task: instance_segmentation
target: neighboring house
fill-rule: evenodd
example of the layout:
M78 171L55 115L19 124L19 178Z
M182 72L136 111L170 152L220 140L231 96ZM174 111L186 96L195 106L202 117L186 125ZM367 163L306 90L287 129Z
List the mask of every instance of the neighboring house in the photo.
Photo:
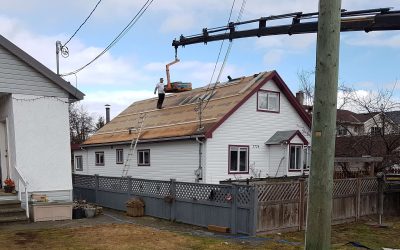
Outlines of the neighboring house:
M0 36L0 154L1 178L2 184L8 176L16 182L16 189L24 188L20 185L23 179L28 183L27 188L30 193L34 192L48 195L49 199L71 201L72 185L70 159L69 118L68 114L69 102L83 99L84 94L2 36Z
M167 95L162 110L155 109L157 98L135 102L93 135L81 145L82 150L75 151L75 173L110 176L121 176L127 159L130 153L129 145L133 139L137 137L138 121L145 113L144 125L137 148L129 162L128 175L136 178L159 179L176 179L182 181L196 181L208 183L217 183L222 180L255 177L294 175L300 175L308 170L310 149L310 132L311 120L278 74L273 71L235 79L217 85L212 95L213 86L200 88L187 92ZM199 104L199 97L204 99L200 123Z
M364 123L358 118L358 114L355 113L348 110L338 109L337 112L337 120L336 124L337 136L349 136L360 135L364 133Z
M364 123L364 134L378 135L383 133L385 134L400 134L400 111L389 111L385 112L375 112L362 114L358 114L358 119Z

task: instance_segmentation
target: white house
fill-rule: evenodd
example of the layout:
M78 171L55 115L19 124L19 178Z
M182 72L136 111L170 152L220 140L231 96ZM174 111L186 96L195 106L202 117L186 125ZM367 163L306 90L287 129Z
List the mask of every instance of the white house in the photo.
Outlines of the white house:
M271 71L231 80L225 83L218 84L213 92L213 86L198 88L188 92L167 95L162 110L156 109L156 98L135 102L83 143L81 150L75 151L75 174L122 176L124 165L128 166L128 175L136 178L159 179L168 179L172 178L182 181L196 181L208 183L217 183L223 180L240 178L293 175L301 175L304 171L308 171L310 150L310 118L290 91L277 72ZM143 125L136 151L130 156L129 144L138 136L140 116L145 116ZM200 115L199 105L203 107ZM204 100L201 105L199 98Z
M8 176L15 181L17 190L24 191L26 186L29 193L47 194L50 200L59 200L72 201L72 186L70 160L69 120L68 110L69 102L83 99L84 94L2 36L0 36L0 163L2 184Z

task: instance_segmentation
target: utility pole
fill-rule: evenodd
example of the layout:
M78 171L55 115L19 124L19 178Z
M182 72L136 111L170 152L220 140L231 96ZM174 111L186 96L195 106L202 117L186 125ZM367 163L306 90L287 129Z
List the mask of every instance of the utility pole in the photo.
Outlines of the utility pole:
M317 41L315 88L312 130L312 149L310 175L309 179L308 206L305 249L313 250L316 249L331 249L331 224L332 202L333 180L333 173L335 146L335 141L337 98L339 62L340 28L341 6L341 0L319 0L319 9Z

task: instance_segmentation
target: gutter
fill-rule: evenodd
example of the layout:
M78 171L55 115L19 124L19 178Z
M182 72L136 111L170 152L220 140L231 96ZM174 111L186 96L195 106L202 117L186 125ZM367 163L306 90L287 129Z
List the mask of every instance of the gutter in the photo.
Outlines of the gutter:
M205 136L203 135L192 135L188 136L172 137L164 138L160 138L143 140L141 139L138 140L138 144L148 143L173 141L186 140L197 140L201 138L205 138ZM81 148L96 147L104 146L123 145L130 144L132 140L129 140L127 141L114 142L106 143L90 144L84 145L86 144L81 145Z

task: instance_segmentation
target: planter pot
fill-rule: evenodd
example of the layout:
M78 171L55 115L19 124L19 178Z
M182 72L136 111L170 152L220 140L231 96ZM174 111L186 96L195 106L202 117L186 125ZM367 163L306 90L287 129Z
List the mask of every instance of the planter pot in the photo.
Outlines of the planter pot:
M86 208L84 209L85 213L85 214L87 218L91 218L95 216L96 210L96 208Z
M4 186L4 189L5 193L12 193L15 187L11 186Z
M75 219L80 219L85 218L85 212L83 208L74 208L72 212L72 218Z

